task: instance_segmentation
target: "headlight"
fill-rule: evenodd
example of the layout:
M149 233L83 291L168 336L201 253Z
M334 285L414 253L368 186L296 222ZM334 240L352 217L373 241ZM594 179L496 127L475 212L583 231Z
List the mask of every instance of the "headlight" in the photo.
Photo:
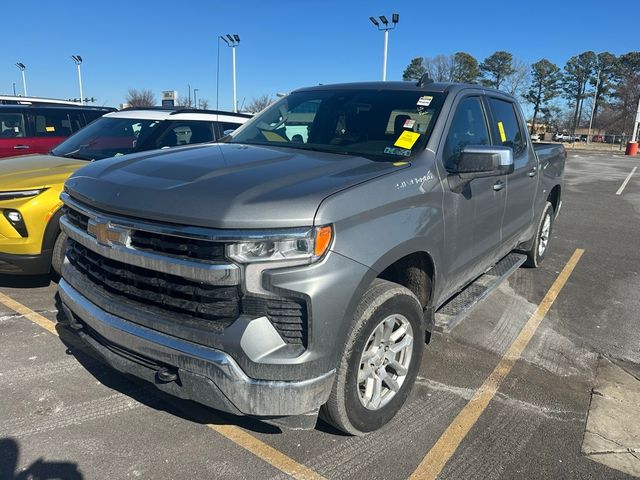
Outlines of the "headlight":
M10 200L14 199L31 197L36 196L44 192L46 188L40 189L25 190L13 191L0 191L0 201L5 200Z
M323 226L310 229L306 232L289 235L285 233L275 238L255 240L231 244L227 246L227 257L240 263L296 261L306 260L306 263L311 263L323 256L330 246L332 238L332 226Z

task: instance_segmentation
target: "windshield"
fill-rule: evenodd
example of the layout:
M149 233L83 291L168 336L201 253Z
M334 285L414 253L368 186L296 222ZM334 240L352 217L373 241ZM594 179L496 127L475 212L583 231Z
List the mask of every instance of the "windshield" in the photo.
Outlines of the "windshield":
M160 130L159 125L162 121L154 120L146 120L122 118L114 118L102 117L93 122L83 129L63 142L50 152L54 155L89 160L96 160L131 153L136 151L145 150L144 146L151 137L155 136L156 131Z
M318 90L294 92L271 106L231 134L230 143L236 143L281 146L363 156L375 160L394 161L408 157L425 148L444 98L444 94L415 91L399 91L354 90Z

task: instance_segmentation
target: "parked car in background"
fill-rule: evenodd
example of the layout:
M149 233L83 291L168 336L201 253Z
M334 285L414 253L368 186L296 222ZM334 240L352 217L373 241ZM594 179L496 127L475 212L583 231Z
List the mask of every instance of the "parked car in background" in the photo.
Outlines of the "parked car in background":
M570 134L566 133L556 133L554 137L554 141L565 142L571 142L573 137Z
M540 141L540 135L538 133L534 133L530 135L532 141Z
M112 367L149 381L165 392L236 414L251 415L281 426L313 428L321 406L325 420L347 433L362 434L380 428L399 411L412 388L429 335L448 301L498 263L497 279L526 262L537 267L546 255L554 221L560 209L566 151L562 145L531 142L520 107L511 95L478 86L424 82L378 82L320 86L297 90L268 107L217 145L157 151L89 164L67 180L62 197L67 207L60 223L70 239L59 289L64 311L73 330Z
M92 161L135 152L208 142L220 138L225 131L235 129L247 120L251 115L199 110L128 109L124 111L109 113L67 139L48 154L15 157L0 161L0 273L29 274L43 274L52 269L59 273L64 258L65 238L60 231L58 222L61 215L60 208L62 204L59 198L64 182L74 171ZM77 114L70 111L69 116Z
M0 159L20 155L46 153L68 137L96 119L107 113L115 111L115 108L103 107L83 106L69 102L51 103L33 103L26 100L10 104L8 100L4 100L0 105Z

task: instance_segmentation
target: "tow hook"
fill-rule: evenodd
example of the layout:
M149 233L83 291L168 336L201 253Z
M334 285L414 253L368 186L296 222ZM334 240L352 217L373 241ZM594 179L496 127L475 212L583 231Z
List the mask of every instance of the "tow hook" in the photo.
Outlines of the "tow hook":
M170 370L166 367L161 367L156 373L157 380L162 383L169 383L177 380L178 376L177 372Z

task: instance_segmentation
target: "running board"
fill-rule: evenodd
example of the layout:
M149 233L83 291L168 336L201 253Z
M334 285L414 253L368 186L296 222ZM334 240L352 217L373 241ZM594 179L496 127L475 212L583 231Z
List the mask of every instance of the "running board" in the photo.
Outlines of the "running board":
M506 279L526 261L526 256L521 254L511 253L449 300L435 313L434 322L435 330L445 333L451 332L473 309L477 305L499 286Z

